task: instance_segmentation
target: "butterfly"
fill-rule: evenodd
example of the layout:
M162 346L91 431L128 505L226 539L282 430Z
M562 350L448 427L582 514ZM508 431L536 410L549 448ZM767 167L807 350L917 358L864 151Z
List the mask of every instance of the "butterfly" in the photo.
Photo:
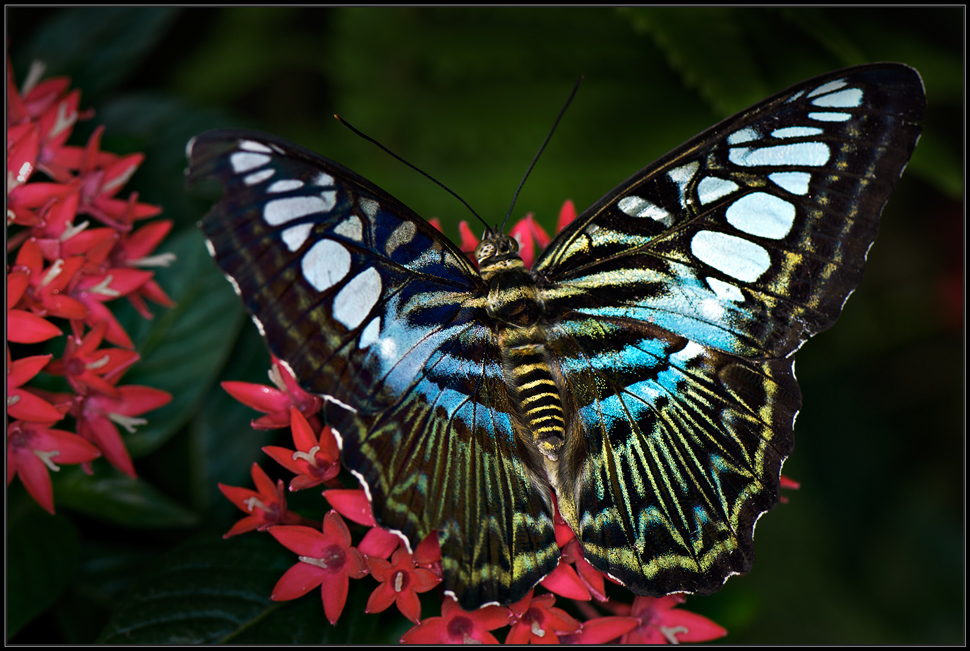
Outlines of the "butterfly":
M342 462L363 484L380 525L399 534L412 549L433 531L441 544L443 585L466 608L517 601L558 565L560 553L554 534L554 503L577 537L588 562L637 594L710 593L751 567L755 522L778 502L780 470L793 445L793 424L802 399L793 372L793 353L812 335L830 327L862 277L866 255L876 236L879 217L917 142L926 103L919 73L901 64L870 64L825 74L783 91L701 133L620 184L569 224L527 269L517 253L517 242L497 229L487 229L473 261L415 212L363 177L317 154L273 136L238 130L208 131L189 142L189 181L214 178L226 191L201 223L211 252L243 301L273 354L288 365L305 390L325 397L325 416L339 440Z

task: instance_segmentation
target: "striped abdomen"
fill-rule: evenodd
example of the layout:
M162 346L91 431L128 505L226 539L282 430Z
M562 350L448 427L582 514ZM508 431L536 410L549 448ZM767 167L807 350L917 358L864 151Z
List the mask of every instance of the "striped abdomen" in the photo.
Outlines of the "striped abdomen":
M557 385L554 380L547 360L542 330L537 326L523 328L505 328L500 337L509 384L515 393L521 414L532 436L533 442L541 453L552 461L556 460L565 435L565 419Z

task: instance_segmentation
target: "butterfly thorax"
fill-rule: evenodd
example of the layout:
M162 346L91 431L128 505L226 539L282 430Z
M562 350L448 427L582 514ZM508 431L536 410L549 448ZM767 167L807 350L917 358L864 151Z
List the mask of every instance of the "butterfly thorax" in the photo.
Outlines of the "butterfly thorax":
M565 422L559 387L552 372L546 347L546 333L542 317L543 311L533 277L519 256L517 242L507 235L488 231L476 250L481 274L489 286L486 310L495 323L497 337L503 360L503 367L509 387L513 387L521 420L528 432L527 439L549 460L556 461L565 433Z

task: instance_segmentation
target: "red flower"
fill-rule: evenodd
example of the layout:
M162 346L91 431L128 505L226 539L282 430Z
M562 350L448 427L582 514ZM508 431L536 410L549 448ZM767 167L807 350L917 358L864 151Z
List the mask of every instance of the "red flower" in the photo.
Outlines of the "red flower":
M622 636L635 628L639 625L639 620L632 617L617 617L608 616L604 617L597 617L584 622L580 631L572 634L558 636L561 644L583 644L587 645L596 644L605 644L617 640Z
M316 414L322 409L323 399L305 392L298 384L284 363L274 357L269 376L276 388L251 383L231 381L222 383L223 389L237 400L250 407L267 414L251 423L255 429L275 429L291 426L289 406L295 406L307 419L315 431L319 431L320 424Z
M116 425L120 426L130 433L134 432L136 426L145 424L148 420L137 417L167 404L173 399L170 393L147 386L128 385L117 388L115 396L96 393L76 397L70 413L77 419L77 434L96 444L110 463L118 469L133 478L137 476L130 456Z
M344 517L360 524L371 527L377 526L370 503L363 489L332 489L323 492L323 496L330 502L331 506Z
M780 475L780 487L783 489L798 490L800 487L800 483L784 475ZM788 503L789 499L787 496L781 495L779 500L782 504Z
M152 272L135 269L169 229L164 223L137 237L130 233L133 220L159 213L158 208L137 203L136 194L124 201L114 197L144 157L140 154L123 157L99 151L100 127L84 149L65 145L77 120L92 114L79 112L80 91L70 91L67 77L39 82L44 66L33 66L20 92L16 87L8 58L7 75L7 196L9 236L7 254L17 254L7 276L7 306L8 340L20 343L39 343L63 333L44 317L68 318L72 329L62 358L51 362L49 356L12 360L8 350L8 416L18 419L8 432L8 480L19 471L30 494L53 513L53 502L46 468L57 470L56 463L88 463L99 454L94 441L111 463L133 477L135 472L116 425L130 429L144 421L136 416L171 401L170 394L147 387L115 387L124 370L139 357L136 352L117 349L98 350L103 339L132 349L133 343L104 303L129 294L138 309L141 295L169 306L171 302L154 282ZM66 376L75 394L53 394L23 386L46 364L47 372ZM78 435L49 428L69 411L76 418ZM80 211L102 218L111 228L88 228L89 222L74 223ZM36 182L34 171L42 171L54 182ZM85 322L92 330L82 337Z
M152 279L154 272L125 268L112 268L103 273L93 274L86 274L73 286L72 293L87 309L88 315L84 321L93 328L103 323L106 327L105 335L109 342L132 349L133 343L112 312L103 304L117 298L129 295Z
M288 570L275 586L271 599L278 601L296 599L320 585L325 613L331 624L335 624L341 614L346 601L350 578L362 578L367 572L365 561L359 551L351 546L351 539L348 529L338 514L332 511L324 517L322 533L305 526L279 526L269 528L269 532L284 546L298 554L300 562Z
M48 471L59 471L59 465L73 464L90 461L101 455L96 447L79 436L66 431L50 429L47 424L22 421L14 421L8 427L7 463L8 471L8 486L19 473L22 482L30 495L45 509L54 514L53 489Z
M7 413L10 418L39 422L56 422L62 419L64 414L47 401L31 392L20 387L39 373L50 360L52 356L48 355L35 356L13 361L8 350L7 361Z
M388 559L394 551L399 547L401 540L397 535L375 526L368 529L357 548L367 557Z
M261 449L285 468L298 475L291 480L289 487L291 491L301 490L332 481L340 473L339 450L336 440L329 426L323 428L318 436L297 408L290 406L290 418L294 444L296 451L276 446L268 446Z
M541 226L535 221L532 213L528 213L525 217L515 224L508 235L516 239L519 245L519 254L527 268L531 268L535 258L535 251L536 245L541 252L551 241L549 236Z
M561 549L560 563L554 571L540 583L543 587L562 596L574 599L587 600L592 597L604 603L607 599L605 592L605 575L594 568L585 560L583 549L570 528L562 519L557 510L555 517L555 529L557 542Z
M47 368L48 372L55 375L65 375L75 392L81 395L97 392L117 398L121 396L115 385L126 369L138 359L139 355L135 351L120 349L98 349L108 327L103 321L82 338L73 335L69 336L63 358L50 363Z
M417 624L420 620L421 604L417 594L432 590L440 580L432 571L416 566L414 561L406 549L401 548L395 552L390 562L380 558L365 558L371 575L382 584L371 594L364 612L371 613L383 612L395 601L399 610L406 618Z
M727 631L710 620L689 611L674 608L684 602L684 597L678 593L659 598L637 596L631 607L625 605L617 606L617 611L629 609L628 615L639 619L640 623L638 627L625 635L620 642L626 644L656 644L706 641L725 636Z
M155 206L137 203L137 194L126 200L113 197L122 188L144 159L144 155L139 153L123 156L100 151L100 141L105 127L99 125L84 148L64 146L59 155L60 164L69 169L78 170L81 190L79 213L92 216L121 232L130 232L134 221L154 216L160 213L161 209Z
M35 314L42 317L50 316L71 319L85 319L89 311L82 303L67 295L67 287L84 263L83 256L74 256L67 259L57 259L46 268L40 247L34 239L28 239L20 249L11 274L26 274L27 284L18 302Z
M544 594L534 598L531 589L526 597L509 607L512 613L512 628L505 641L506 644L516 644L537 643L552 644L560 642L558 636L577 633L581 627L580 623L561 609L552 607L556 598L551 594Z
M402 644L449 644L480 643L497 644L498 640L489 631L508 625L511 614L508 608L499 606L486 606L472 612L464 611L453 598L446 598L443 602L441 616L429 618L406 632L401 639Z
M173 220L160 220L145 225L133 232L122 235L112 253L113 265L117 267L127 266L132 267L166 267L176 260L173 253L151 254L170 231L173 225ZM175 303L162 289L154 279L150 279L126 296L143 318L149 319L153 317L148 310L144 298L165 307L174 307Z
M233 526L222 538L227 538L253 530L262 531L273 525L292 525L311 524L299 514L287 510L283 481L278 479L276 485L257 464L253 462L251 476L257 491L218 483L219 490L234 504L248 515Z
M9 341L19 343L38 343L62 334L61 330L42 317L25 310L12 309L19 303L29 284L29 273L24 269L7 274L7 324L8 332L7 337Z

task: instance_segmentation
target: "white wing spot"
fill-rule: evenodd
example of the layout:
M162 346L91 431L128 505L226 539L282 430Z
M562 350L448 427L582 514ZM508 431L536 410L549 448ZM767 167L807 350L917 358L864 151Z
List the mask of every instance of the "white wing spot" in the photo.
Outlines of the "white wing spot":
M696 173L699 167L699 161L694 161L669 171L667 175L678 187L680 195L680 199L683 203L684 200L686 188L689 183Z
M363 226L359 217L355 215L352 215L339 224L333 229L334 233L348 238L361 243L363 238L362 234Z
M230 163L235 173L240 174L262 166L271 161L270 156L264 154L241 151L230 154Z
M414 237L417 229L415 223L408 221L404 221L390 235L385 245L385 253L389 258L399 247L410 243Z
M711 231L698 231L691 240L691 252L704 263L742 282L754 282L769 268L771 263L769 254L763 247L745 239L723 233Z
M777 129L771 133L771 136L777 138L788 138L809 137L822 134L823 130L817 127L796 126Z
M302 259L301 264L304 277L313 287L322 292L330 288L342 280L350 270L351 262L351 255L344 246L333 240L323 239L312 246Z
M375 200L367 198L363 198L359 200L359 206L366 216L372 219L375 217L379 208L379 203Z
M776 172L768 175L769 180L791 193L799 195L808 195L808 186L812 176L806 172Z
M835 91L846 86L847 82L843 79L839 79L837 80L831 81L818 87L809 93L808 97L815 97L819 95Z
M808 114L808 117L815 120L825 122L842 122L847 121L852 118L852 114L840 112L813 112Z
M295 179L283 179L275 182L267 188L267 193L280 193L298 189L303 187L304 183L302 181Z
M321 172L313 179L312 184L323 187L329 187L334 186L334 178L328 174Z
M729 160L734 164L747 167L762 166L821 166L826 164L830 157L830 149L826 144L819 142L804 142L768 147L753 148L743 147L737 147L729 149Z
M774 195L762 192L756 192L744 196L733 202L726 211L726 219L733 226L741 231L754 236L778 240L786 236L790 231L794 223L796 212L795 205Z
M276 171L272 168L268 168L263 170L250 174L244 178L244 183L250 186L259 184L273 176Z
M272 150L265 144L250 140L241 140L239 143L239 148L243 150L262 153L272 153Z
M664 209L638 196L633 195L625 197L617 203L617 207L626 214L633 217L647 217L668 226L673 222L671 215Z
M327 213L335 207L335 192L323 192L320 196L310 195L280 198L269 202L264 208L264 220L271 225L279 225L316 213Z
M861 106L863 98L863 93L861 89L855 88L851 88L830 94L818 97L811 101L813 105L821 107L848 108Z
M361 349L367 348L379 339L381 317L378 316L371 320L364 329L360 336L358 343L358 347Z
M369 267L357 275L342 288L334 299L333 310L333 317L351 330L359 326L367 317L380 298L382 286L380 273L374 267Z
M312 229L313 223L303 223L285 229L282 234L282 238L289 251L294 252L300 248L307 240Z
M721 179L713 176L709 176L702 179L698 184L697 189L699 201L703 205L710 203L727 195L737 190L739 186L735 183L729 180Z
M757 140L761 137L754 129L747 127L731 134L728 136L727 141L729 145L736 145Z

